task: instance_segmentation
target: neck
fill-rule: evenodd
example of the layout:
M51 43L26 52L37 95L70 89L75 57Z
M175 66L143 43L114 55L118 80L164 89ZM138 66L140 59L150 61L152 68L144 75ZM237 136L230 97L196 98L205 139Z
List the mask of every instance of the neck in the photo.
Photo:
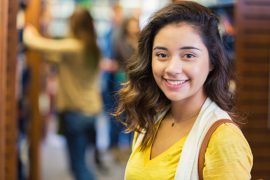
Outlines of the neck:
M173 119L175 123L178 123L188 121L194 121L198 115L200 111L202 106L204 103L206 99L206 97L201 97L200 99L196 98L196 100L186 100L182 102L172 102L171 110L171 114Z

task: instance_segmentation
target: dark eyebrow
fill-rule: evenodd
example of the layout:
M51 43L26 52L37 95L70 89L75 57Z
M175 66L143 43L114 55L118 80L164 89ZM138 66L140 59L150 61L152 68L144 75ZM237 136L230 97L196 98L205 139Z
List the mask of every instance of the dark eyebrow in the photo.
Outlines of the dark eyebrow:
M201 49L191 46L185 46L178 49L183 50L193 49L201 51ZM167 48L158 46L152 49L154 50L158 49L161 50L169 50Z
M169 50L167 48L158 46L152 49L154 50L158 49L161 50Z
M201 51L201 49L191 46L185 46L183 47L179 48L181 49L185 49L183 50L190 49L195 49Z

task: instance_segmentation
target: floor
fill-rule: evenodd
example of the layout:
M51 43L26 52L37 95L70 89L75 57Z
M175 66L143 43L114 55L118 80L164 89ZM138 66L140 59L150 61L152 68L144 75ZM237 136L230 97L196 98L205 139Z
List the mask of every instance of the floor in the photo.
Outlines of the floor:
M65 139L61 136L55 133L56 125L56 121L52 120L50 123L48 133L45 140L43 141L41 150L41 154L42 180L73 180L73 179L68 167L67 156L67 152L65 146ZM108 141L107 125L106 118L101 115L98 122L97 126L98 132L98 144L99 148L102 152L102 158L108 171L99 170L95 165L93 158L93 151L91 150L88 151L87 160L90 168L94 171L96 175L98 180L119 180L124 179L124 172L126 163L126 159L120 161L116 161L112 153L112 152L107 151Z

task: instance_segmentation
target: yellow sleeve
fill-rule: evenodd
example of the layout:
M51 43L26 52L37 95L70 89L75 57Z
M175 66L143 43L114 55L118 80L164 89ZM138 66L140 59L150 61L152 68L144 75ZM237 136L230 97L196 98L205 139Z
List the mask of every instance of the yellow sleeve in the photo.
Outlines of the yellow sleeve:
M217 129L213 134L210 140L206 151L205 158L205 165L203 170L203 174L204 180L243 180L252 179L250 174L253 163L253 156L249 145L245 138L240 129L233 124L229 123L226 123L217 128Z

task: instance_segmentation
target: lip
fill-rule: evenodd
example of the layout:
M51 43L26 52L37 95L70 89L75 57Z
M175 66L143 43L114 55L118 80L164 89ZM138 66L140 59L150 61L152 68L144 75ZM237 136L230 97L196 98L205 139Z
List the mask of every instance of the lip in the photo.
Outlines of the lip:
M188 79L186 80L175 80L163 78L164 85L169 89L172 90L178 90L182 88L186 85L189 80Z

